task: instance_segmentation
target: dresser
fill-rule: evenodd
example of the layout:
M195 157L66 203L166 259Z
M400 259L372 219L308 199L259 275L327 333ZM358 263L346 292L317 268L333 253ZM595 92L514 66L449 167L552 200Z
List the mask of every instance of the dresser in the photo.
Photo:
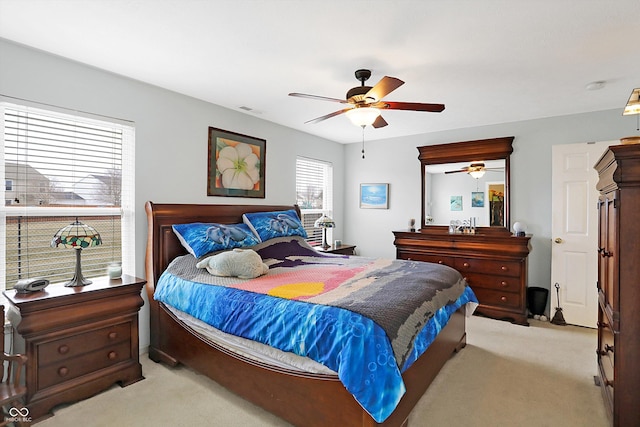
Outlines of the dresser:
M51 285L42 291L26 294L18 294L13 290L5 291L10 318L20 338L15 347L27 355L26 378L27 391L26 402L30 417L35 420L48 416L54 406L86 398L106 389L115 383L125 386L143 379L141 366L139 361L138 324L138 312L143 303L140 292L146 281L135 277L124 275L121 279L95 278L92 284L80 287L65 287L61 285Z
M397 258L411 260L431 262L449 266L459 271L465 278L480 301L476 312L493 318L508 320L514 323L528 326L528 312L526 304L527 275L528 271L528 255L530 251L530 236L517 237L505 232L492 232L487 228L483 234L449 234L436 227L428 227L419 232L394 231Z
M599 225L598 252L598 293L599 299L597 352L598 380L613 426L640 426L640 221L640 145L616 145L609 148L594 166L600 176L597 185L600 195L598 203Z
M397 258L444 264L457 270L464 276L478 298L479 304L476 312L493 318L508 320L521 325L528 325L528 313L526 300L528 276L528 258L531 236L514 236L510 231L510 156L513 151L514 136L456 142L417 147L421 171L421 228L417 231L394 231ZM467 226L456 227L450 221L466 218ZM469 194L479 199L477 204L462 202L469 199ZM444 175L463 179L446 180Z

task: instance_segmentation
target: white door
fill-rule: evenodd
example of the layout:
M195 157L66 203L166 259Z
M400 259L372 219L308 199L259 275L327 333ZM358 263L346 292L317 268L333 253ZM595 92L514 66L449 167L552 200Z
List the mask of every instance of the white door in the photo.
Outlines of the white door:
M617 144L618 140L605 142L556 145L552 147L552 257L550 295L550 317L554 316L558 302L555 284L559 285L559 302L564 320L570 324L595 328L597 324L597 241L598 223L597 208L598 192L595 187L599 177L593 167L608 146Z

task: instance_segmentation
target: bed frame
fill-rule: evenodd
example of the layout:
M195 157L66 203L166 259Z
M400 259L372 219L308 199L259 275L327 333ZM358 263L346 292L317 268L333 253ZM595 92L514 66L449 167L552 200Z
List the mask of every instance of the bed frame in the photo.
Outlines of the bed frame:
M150 311L150 337L149 358L173 366L181 364L207 376L236 394L297 426L397 426L407 427L409 414L448 359L466 345L465 318L462 309L457 311L429 348L403 375L407 391L393 413L381 424L376 423L345 388L336 375L309 374L292 371L257 362L224 349L190 329L169 312L164 305L152 299L158 278L174 257L187 253L171 229L172 224L194 222L242 223L242 213L292 209L299 211L298 206L243 205L156 204L148 201L145 206L148 222L148 235L145 264Z

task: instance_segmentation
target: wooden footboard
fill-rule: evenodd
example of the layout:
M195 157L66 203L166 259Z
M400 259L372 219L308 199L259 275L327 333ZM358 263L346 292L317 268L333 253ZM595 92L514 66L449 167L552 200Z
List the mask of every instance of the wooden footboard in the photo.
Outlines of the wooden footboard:
M171 229L171 224L200 221L205 222L234 223L241 222L241 213L269 210L286 210L293 206L227 205L159 205L148 202L146 206L149 228L146 259L147 277L147 291L149 296L151 317L151 341L149 355L152 360L173 365L182 364L207 376L238 395L295 425L302 426L406 426L409 414L448 359L466 344L464 309L458 310L428 349L403 375L407 391L396 409L384 423L378 424L366 413L335 375L307 374L274 367L251 360L229 351L206 339L185 325L153 299L156 281L171 260L185 252Z
M390 417L381 424L376 423L362 408L344 387L335 375L303 374L261 364L228 351L198 335L177 319L160 304L159 329L162 333L159 348L150 348L149 355L152 360L173 365L180 363L210 378L236 394L297 426L321 427L344 426L403 426L412 410L447 360L466 344L465 319L462 309L456 312L436 340L427 350L403 375L407 391Z

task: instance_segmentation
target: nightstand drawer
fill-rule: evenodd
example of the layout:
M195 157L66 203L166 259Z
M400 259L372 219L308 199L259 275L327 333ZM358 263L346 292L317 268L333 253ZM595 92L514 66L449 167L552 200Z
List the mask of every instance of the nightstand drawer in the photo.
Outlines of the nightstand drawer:
M468 272L501 275L515 277L520 277L522 272L522 263L511 261L503 261L489 260L478 258L455 258L455 268L464 275Z
M127 341L73 357L54 363L39 367L38 376L38 390L58 384L81 376L86 374L95 372L122 361L131 359L131 346L129 341Z
M39 345L37 350L38 358L38 366L41 367L56 363L61 360L67 360L93 351L105 347L124 342L130 343L131 337L131 323L121 323L115 325L66 337L53 341Z

